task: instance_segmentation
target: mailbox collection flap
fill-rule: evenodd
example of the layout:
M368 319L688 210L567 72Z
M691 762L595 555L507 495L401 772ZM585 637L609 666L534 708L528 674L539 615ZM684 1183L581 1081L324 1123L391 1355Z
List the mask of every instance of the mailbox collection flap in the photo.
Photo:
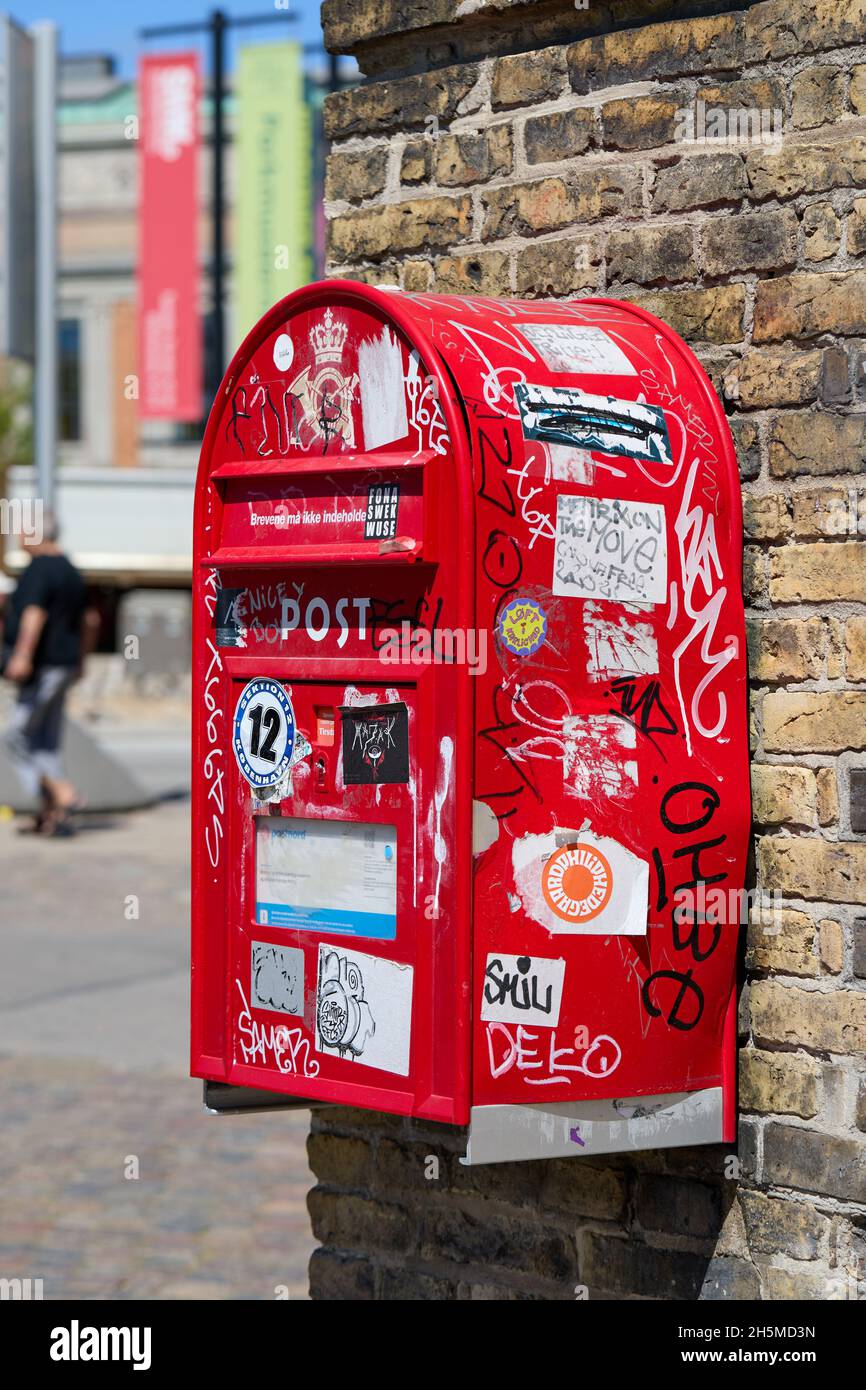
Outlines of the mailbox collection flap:
M666 325L635 306L602 300L549 303L401 294L335 280L297 292L264 316L231 363L207 427L196 497L193 986L193 1072L204 1079L473 1125L470 1162L732 1138L736 962L749 817L741 517L737 466L724 413L696 359Z

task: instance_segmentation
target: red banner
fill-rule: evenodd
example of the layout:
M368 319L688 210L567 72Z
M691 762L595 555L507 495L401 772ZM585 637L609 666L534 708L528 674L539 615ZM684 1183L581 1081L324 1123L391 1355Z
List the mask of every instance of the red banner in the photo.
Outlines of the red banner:
M139 257L139 310L140 416L194 422L202 417L202 329L198 301L198 208L197 181L200 77L197 53L180 53L142 58L139 77L140 148Z

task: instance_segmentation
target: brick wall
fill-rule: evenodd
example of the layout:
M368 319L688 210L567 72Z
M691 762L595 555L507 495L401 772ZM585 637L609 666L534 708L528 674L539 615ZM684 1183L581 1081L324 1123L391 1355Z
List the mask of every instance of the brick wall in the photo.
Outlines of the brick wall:
M751 674L756 881L784 898L780 918L752 922L745 948L738 1169L723 1148L463 1169L455 1162L461 1136L444 1128L346 1110L317 1112L309 1153L318 1182L309 1202L319 1248L310 1267L314 1298L573 1298L581 1285L593 1296L815 1298L866 1296L866 624L866 159L866 0L775 0L744 6L646 4L510 4L505 0L413 0L400 4L325 0L326 39L356 54L372 80L327 102L330 273L417 290L551 297L603 293L647 305L690 341L727 405L739 455L744 495Z

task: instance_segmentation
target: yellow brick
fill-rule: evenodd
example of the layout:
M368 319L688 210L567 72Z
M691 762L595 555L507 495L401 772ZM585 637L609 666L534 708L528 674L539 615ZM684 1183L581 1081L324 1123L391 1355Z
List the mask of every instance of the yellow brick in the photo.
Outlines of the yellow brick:
M813 977L818 974L818 960L814 950L816 931L812 918L806 913L792 909L774 909L765 908L754 911L748 926L746 961L750 969Z
M822 768L817 771L816 777L817 785L817 801L818 823L823 827L837 822L839 815L838 789L835 768Z
M861 904L866 902L866 842L832 842L804 836L765 836L758 840L758 858L761 882L767 891L778 890L786 896L812 901Z
M743 500L743 512L744 534L751 539L776 539L784 537L791 531L791 520L788 510L788 498L783 494L772 494L765 496L746 496Z
M844 623L839 619L832 617L828 620L827 629L827 677L831 680L841 679L844 674Z
M838 974L843 970L845 945L843 928L839 922L829 919L824 919L819 923L820 933L820 955L822 967L826 973Z
M753 764L751 771L752 804L754 820L758 825L774 825L786 823L810 827L815 827L817 812L817 788L815 774L811 769L797 767L763 764Z
M333 218L328 225L330 260L334 262L369 256L375 257L387 252L416 251L429 247L451 247L454 241L466 236L470 230L471 208L469 197L465 195L457 198L435 197L373 207Z
M740 1103L745 1110L761 1113L793 1114L805 1118L812 1118L818 1111L818 1089L821 1072L820 1065L808 1055L782 1052L767 1052L752 1047L740 1053Z
M747 621L747 636L750 672L753 680L771 683L790 680L801 681L818 677L822 670L824 645L824 627L820 618L800 619L770 618L762 619L752 617Z
M799 537L842 536L848 533L851 522L850 508L847 490L840 488L823 487L818 489L794 493L791 499L793 518L793 531Z
M846 675L849 680L859 681L866 680L866 617L852 617L847 620L845 630Z
M817 1050L843 1054L852 1054L866 1050L866 993L849 990L836 990L829 992L806 990L769 980L753 982L750 997L750 1006L753 1035L759 1043L798 1045Z
M804 272L762 280L757 284L754 321L754 342L810 337L826 332L845 334L858 334L866 332L866 271L854 270L840 273Z
M823 601L861 601L866 593L866 544L855 542L834 544L817 542L812 544L796 544L771 551L769 592L771 599L778 602Z
M764 741L767 750L773 752L800 751L835 752L866 747L866 691L781 691L767 693L763 705Z

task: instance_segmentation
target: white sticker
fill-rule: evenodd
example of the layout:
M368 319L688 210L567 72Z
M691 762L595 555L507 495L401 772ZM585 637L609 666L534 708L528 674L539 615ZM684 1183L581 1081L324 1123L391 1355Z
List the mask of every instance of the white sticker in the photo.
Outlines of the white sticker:
M365 449L371 450L385 444L404 439L409 429L406 402L406 392L403 373L402 350L398 340L386 327L379 338L361 343L358 349L358 365Z
M565 968L565 960L490 953L487 958L481 1005L481 1020L555 1027L559 1020Z
M520 413L524 437L548 444L558 443L620 457L637 459L672 466L671 446L664 412L660 407L604 396L589 394L579 388L531 384L524 381L515 383L513 391Z
M397 928L397 839L395 827L383 824L315 818L261 816L256 819L256 920L260 925L394 940Z
M635 754L637 732L635 726L615 715L576 715L563 718L563 784L565 793L591 803L620 800L633 794L638 784L638 765Z
M300 949L253 941L251 945L251 983L250 998L252 1007L302 1016L304 1011L304 953Z
M555 372L636 375L636 370L624 353L603 330L597 327L562 323L547 324L535 323L524 323L515 325L536 350L547 366Z
M584 633L586 641L589 679L597 682L623 677L657 674L659 669L657 642L651 625L631 615L641 611L629 606L617 616L605 616L599 604L587 603L584 608Z
M514 841L511 857L515 883L525 913L553 934L592 935L647 935L649 875L648 863L611 838L597 835L587 828L577 831L559 828L550 834L527 835Z
M653 503L637 503L615 499L559 494L557 501L556 535L552 590L555 595L638 602L663 603L667 594L667 546L664 506Z
M278 336L275 342L273 355L275 365L279 371L287 371L292 363L294 355L294 349L291 337L284 332Z
M320 943L319 952L316 1011L316 1050L371 1067L404 1076L409 1073L413 975L412 967L338 946Z
M570 445L551 443L547 446L549 451L554 479L578 485L593 486L595 464L590 451Z

